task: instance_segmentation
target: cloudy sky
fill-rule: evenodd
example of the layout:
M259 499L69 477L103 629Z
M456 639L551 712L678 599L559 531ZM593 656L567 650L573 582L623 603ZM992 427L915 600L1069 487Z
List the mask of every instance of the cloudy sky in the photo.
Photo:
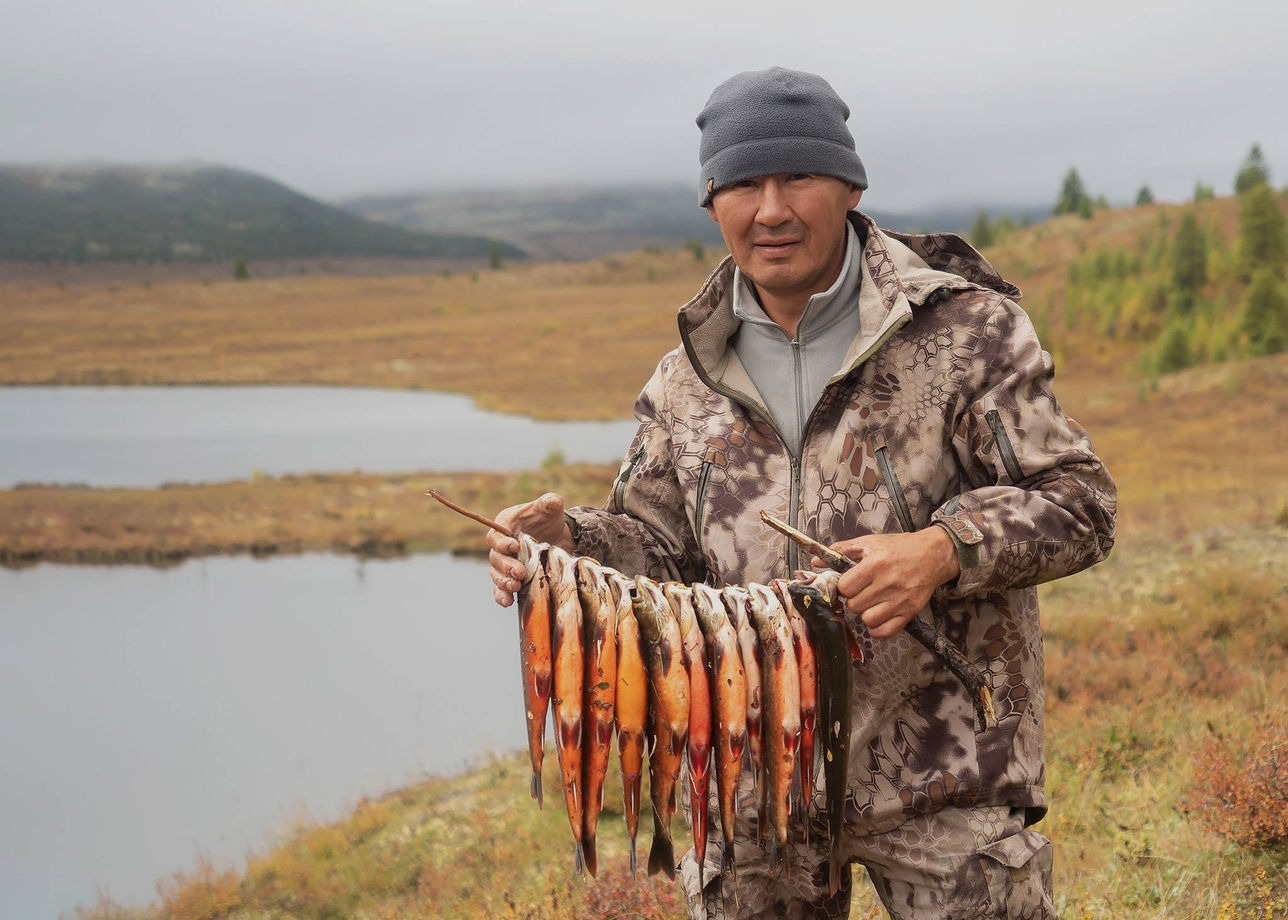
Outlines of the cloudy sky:
M1288 16L1282 3L1090 0L1075 4L1000 2L832 2L547 0L541 3L300 0L210 3L187 0L0 0L0 162L205 160L260 171L318 197L436 187L696 180L697 114L714 85L737 71L779 65L821 72L852 107L850 123L873 186L864 202L889 211L945 203L1049 203L1066 169L1076 165L1090 190L1121 202L1147 182L1161 199L1183 200L1201 179L1225 193L1251 143L1261 142L1278 185L1288 181L1288 58L1283 49Z

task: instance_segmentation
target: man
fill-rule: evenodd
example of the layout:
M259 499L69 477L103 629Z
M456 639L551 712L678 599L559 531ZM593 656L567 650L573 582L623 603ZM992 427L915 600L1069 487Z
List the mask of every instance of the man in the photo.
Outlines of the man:
M865 664L855 667L845 853L865 868L892 917L1053 917L1050 843L1027 827L1045 814L1041 637L1034 585L1093 565L1112 547L1116 494L1083 429L1062 414L1051 391L1052 363L1016 301L1020 293L956 235L911 236L880 230L856 208L868 181L846 123L850 111L825 81L813 75L776 68L736 75L716 89L700 116L701 202L718 224L731 253L678 315L682 346L664 357L635 405L640 426L605 508L565 508L556 494L504 510L499 520L628 572L687 582L744 583L788 576L807 561L757 518L763 508L860 561L839 582L848 608L870 632ZM789 878L771 872L741 819L736 857L739 916L844 917L851 893L848 871L839 894L829 899L821 792L809 811L811 845L793 821ZM986 673L995 695L997 727L977 733L970 698L959 682L902 628L915 615L928 616ZM735 902L714 841L705 855L706 895L698 890L697 853L686 854L679 869L693 915L732 916ZM519 577L514 540L488 534L497 601L508 606Z

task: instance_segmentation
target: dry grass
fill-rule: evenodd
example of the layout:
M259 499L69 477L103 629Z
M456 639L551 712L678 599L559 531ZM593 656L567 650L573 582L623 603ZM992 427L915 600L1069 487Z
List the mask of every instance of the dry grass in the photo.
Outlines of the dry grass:
M363 474L320 474L258 478L250 481L166 486L156 489L97 489L82 487L35 486L0 491L0 564L20 565L46 562L172 564L190 556L237 553L270 554L325 550L385 556L432 550L478 551L484 528L446 510L423 494L430 487L486 515L549 490L563 493L570 503L598 504L610 487L616 467L568 465L519 474L451 473L383 475Z
M314 383L442 390L473 394L484 407L546 418L625 418L660 354L679 344L674 315L709 271L711 260L698 264L688 252L634 253L583 264L516 265L497 272L388 278L290 278L243 282L174 282L151 285L67 286L30 282L0 283L0 384L205 384Z

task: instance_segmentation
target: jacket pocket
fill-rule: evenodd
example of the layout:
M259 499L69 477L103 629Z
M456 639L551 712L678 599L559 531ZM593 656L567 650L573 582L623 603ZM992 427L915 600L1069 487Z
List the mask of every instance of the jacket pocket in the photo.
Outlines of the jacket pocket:
M632 454L628 458L620 470L612 489L612 506L615 513L624 513L623 503L625 492L629 479L645 452L645 448L641 446Z
M1003 424L998 410L994 408L987 411L985 415L986 421L993 435L995 446L1004 469L1011 480L1012 484L1020 483L1024 477L1012 444Z
M703 556L703 528L705 520L706 500L710 477L715 462L708 460L703 463L700 473L697 487L694 517L694 535L700 556Z

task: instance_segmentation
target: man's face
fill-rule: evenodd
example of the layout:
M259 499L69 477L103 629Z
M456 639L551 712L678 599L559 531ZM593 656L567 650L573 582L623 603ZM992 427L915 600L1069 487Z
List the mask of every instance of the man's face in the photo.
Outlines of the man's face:
M777 174L740 181L717 191L706 209L718 224L735 263L762 291L777 297L807 296L827 289L839 274L845 251L846 213L857 206L863 191L833 177L806 174Z

